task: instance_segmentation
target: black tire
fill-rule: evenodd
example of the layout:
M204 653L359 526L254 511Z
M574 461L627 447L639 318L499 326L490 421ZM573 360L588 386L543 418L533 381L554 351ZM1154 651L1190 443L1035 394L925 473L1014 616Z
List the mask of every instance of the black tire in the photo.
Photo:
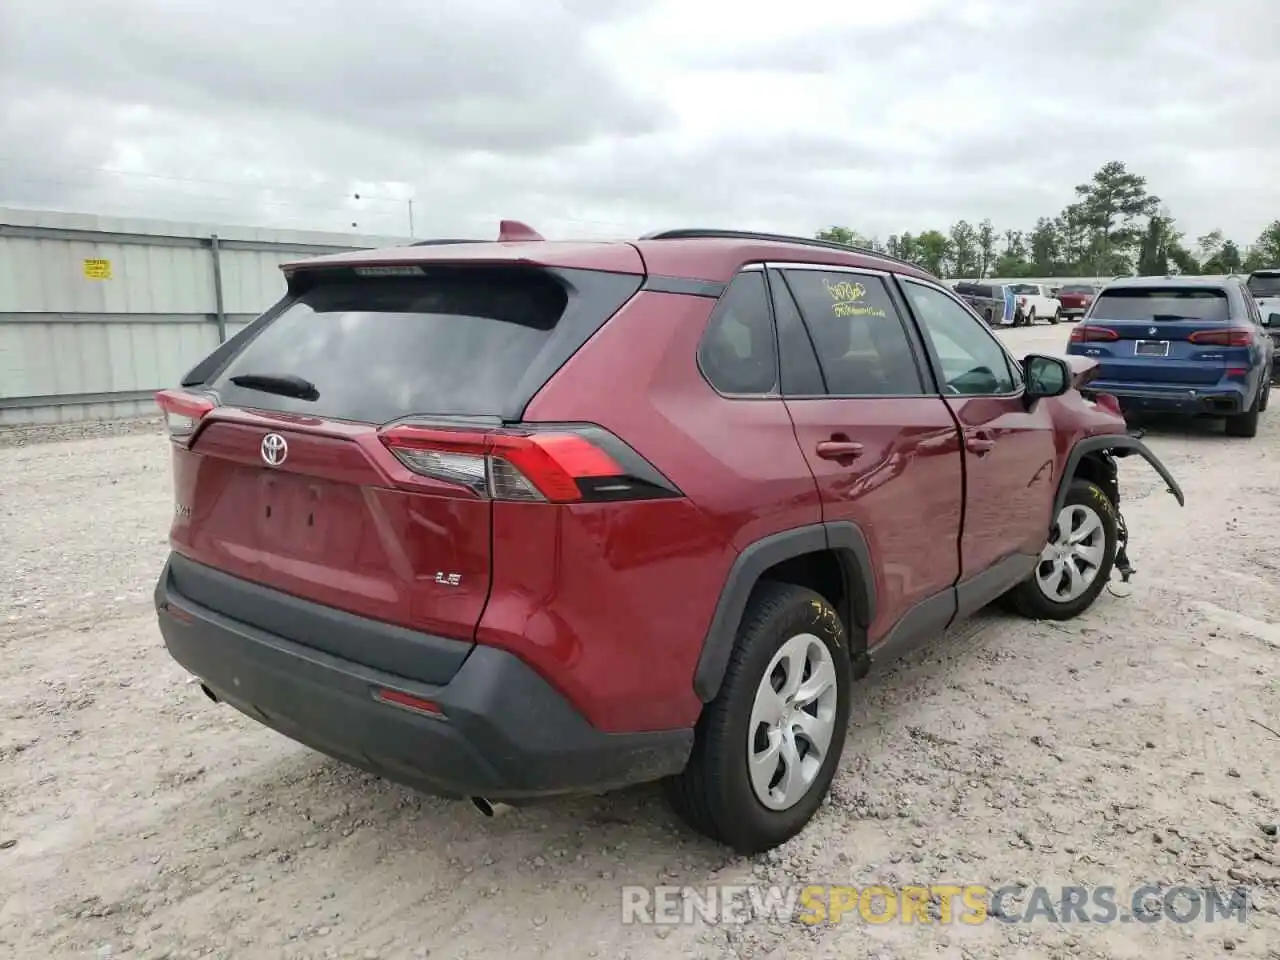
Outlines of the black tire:
M1036 316L1034 308L1032 308L1029 312L1027 316L1027 326L1035 326Z
M1250 410L1243 413L1227 417L1225 424L1225 432L1227 436L1241 438L1254 438L1258 431L1258 422L1262 401L1263 393L1261 389Z
M1262 380L1262 393L1259 401L1258 408L1258 412L1264 412L1267 408L1269 404L1269 398L1272 382L1271 375L1269 372L1267 377Z
M768 851L798 834L814 816L827 793L840 760L847 732L852 674L845 627L833 607L815 591L789 584L761 581L747 604L727 670L717 696L705 707L697 725L694 747L686 770L664 782L672 807L694 830L747 856ZM787 640L803 632L816 636L831 654L836 676L836 702L833 731L826 756L806 794L790 808L778 811L769 809L756 797L747 768L748 732L757 690L773 657Z
M1104 549L1103 557L1093 581L1080 596L1068 602L1060 602L1044 593L1040 586L1035 572L1007 595L1010 605L1018 613L1029 618L1044 620L1068 620L1077 617L1090 607L1104 588L1110 577L1114 563L1118 540L1118 518L1116 507L1101 488L1088 480L1078 478L1071 481L1064 507L1075 505L1087 507L1094 511L1102 522ZM1055 521L1054 534L1058 531Z
M1061 310L1059 309L1053 315L1049 322L1053 325L1057 325L1061 320Z

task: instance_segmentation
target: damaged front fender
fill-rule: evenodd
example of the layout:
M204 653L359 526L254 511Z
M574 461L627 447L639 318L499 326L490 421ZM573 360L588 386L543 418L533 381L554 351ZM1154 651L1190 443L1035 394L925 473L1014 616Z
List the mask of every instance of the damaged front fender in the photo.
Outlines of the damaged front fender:
M1166 467L1152 451L1138 438L1128 434L1105 434L1086 438L1078 442L1069 453L1066 465L1060 479L1052 513L1050 515L1050 524L1054 522L1064 507L1070 482L1081 460L1087 455L1101 453L1117 458L1125 458L1136 454L1145 459L1165 482L1168 492L1174 496L1180 506L1185 506L1185 497L1181 488Z

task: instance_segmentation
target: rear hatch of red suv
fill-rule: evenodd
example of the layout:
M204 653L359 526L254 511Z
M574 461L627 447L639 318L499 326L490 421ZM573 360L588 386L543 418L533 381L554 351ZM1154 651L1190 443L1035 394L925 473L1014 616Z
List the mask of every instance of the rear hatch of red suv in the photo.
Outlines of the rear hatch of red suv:
M589 443L573 447L573 433L533 437L508 429L537 390L640 287L639 262L635 274L504 262L426 262L416 265L304 267L291 276L288 296L185 377L182 388L160 394L174 441L175 518L171 529L173 586L179 594L215 612L325 652L429 683L446 681L458 663L412 656L420 634L472 641L490 590L492 495L518 499L554 499L557 486L591 471ZM323 629L323 610L342 611L385 629ZM281 594L314 603L312 618L299 621L296 604L272 603Z

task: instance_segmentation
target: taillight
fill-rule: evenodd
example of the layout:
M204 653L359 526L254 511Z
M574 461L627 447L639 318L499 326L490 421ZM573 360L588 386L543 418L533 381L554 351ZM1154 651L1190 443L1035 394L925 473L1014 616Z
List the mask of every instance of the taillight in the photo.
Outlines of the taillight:
M1109 328L1085 324L1081 324L1073 328L1069 337L1069 342L1100 342L1115 341L1119 339L1117 332Z
M467 487L479 496L496 500L561 503L640 499L680 496L680 491L652 465L611 433L595 426L577 426L485 431L471 431L426 425L402 424L383 429L380 439L405 467L416 474Z
M201 419L215 408L216 404L209 398L179 390L163 390L155 393L155 399L164 414L167 428L172 441L184 444L189 442Z
M1206 345L1240 347L1246 347L1253 344L1253 335L1251 331L1239 328L1203 330L1192 332L1188 337L1189 342L1199 345Z

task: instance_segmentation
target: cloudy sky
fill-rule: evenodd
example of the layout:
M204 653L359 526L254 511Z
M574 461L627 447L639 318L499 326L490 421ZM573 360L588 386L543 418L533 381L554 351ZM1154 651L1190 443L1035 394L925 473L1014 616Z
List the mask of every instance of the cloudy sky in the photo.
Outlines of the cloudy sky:
M280 0L0 0L0 204L176 219L405 235L413 197L416 236L492 236L503 216L525 220L549 236L629 236L666 226L724 226L805 232L835 223L880 236L990 217L999 228L1026 228L1070 202L1073 186L1112 158L1145 175L1190 238L1217 226L1246 244L1280 211L1280 99L1272 93L1280 64L1280 15L1275 0L876 0Z

